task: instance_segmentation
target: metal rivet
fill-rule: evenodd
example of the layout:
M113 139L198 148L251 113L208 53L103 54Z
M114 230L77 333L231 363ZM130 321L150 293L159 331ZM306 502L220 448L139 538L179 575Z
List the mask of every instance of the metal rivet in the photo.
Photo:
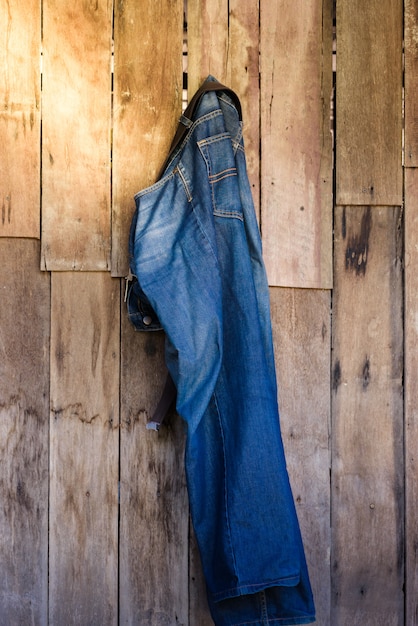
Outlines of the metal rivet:
M152 323L152 319L151 316L144 316L142 322L143 320L144 325L148 326Z

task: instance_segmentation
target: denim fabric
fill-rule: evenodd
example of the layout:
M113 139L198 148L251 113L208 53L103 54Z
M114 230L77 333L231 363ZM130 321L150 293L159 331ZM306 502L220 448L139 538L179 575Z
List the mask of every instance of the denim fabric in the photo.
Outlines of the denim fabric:
M268 288L262 256L260 237L247 176L241 123L231 99L221 91L203 95L186 137L173 156L158 182L135 195L136 208L131 235L131 251L134 273L166 333L166 363L177 388L177 410L188 424L185 463L191 514L206 580L210 610L216 625L223 626L311 623L314 619L314 607L299 527L286 468L279 419Z

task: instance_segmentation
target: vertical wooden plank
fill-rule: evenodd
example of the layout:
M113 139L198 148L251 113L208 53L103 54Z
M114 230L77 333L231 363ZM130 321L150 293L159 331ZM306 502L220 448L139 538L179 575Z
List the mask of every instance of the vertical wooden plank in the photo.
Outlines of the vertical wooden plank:
M259 118L259 1L222 0L201 2L197 0L188 0L188 69L189 91L191 97L209 73L238 93L243 109L244 137L248 174L257 214L259 217L259 197L260 193L259 170L259 143L260 139Z
M85 624L116 625L118 621L117 601L118 561L118 470L119 421L118 417L119 395L119 281L113 280L105 273L54 273L52 277L50 473L50 616L50 624Z
M264 253L269 280L271 286L330 288L332 281L332 152L330 122L330 104L332 89L332 2L328 0L315 0L307 4L304 0L277 0L261 4L260 18L261 28L260 55L261 79L261 223Z
M260 109L259 54L259 0L253 0L245 2L238 0L229 0L228 39L228 55L227 59L228 77L227 84L239 95L243 111L245 149L248 175L258 220L260 217L260 125L259 121Z
M211 616L207 600L206 585L205 579L203 573L200 555L195 535L191 524L190 543L189 566L189 591L190 605L189 609L190 621L190 626L194 624L199 624L199 626L213 626L214 623Z
M189 96L193 95L206 77L211 74L221 82L227 83L230 76L228 69L228 57L229 35L228 31L229 15L229 5L228 0L187 0L188 48L188 80Z
M418 556L417 552L418 538L418 490L417 457L416 452L418 444L418 389L416 381L416 373L418 369L418 357L417 353L418 337L418 251L417 247L418 225L418 169L408 167L405 171L405 349L405 466L406 488L406 558L405 623L409 626L418 626Z
M183 464L184 433L182 423L175 419L158 433L146 431L146 423L158 401L166 373L164 362L163 334L136 334L128 321L124 307L122 314L121 430L120 545L120 624L188 624L188 511ZM120 275L127 272L127 236L133 209L133 196L136 191L153 183L169 148L181 110L182 86L183 2L148 3L126 2L117 6L115 17L115 94L113 242L112 273ZM137 40L138 28L147 33L139 50ZM156 41L165 43L156 47Z
M1 296L0 317L0 489L2 505L0 509L0 608L1 622L10 626L47 623L48 556L48 462L49 358L50 285L49 274L39 272L39 242L34 240L12 239L0 239L0 292Z
M163 356L164 333L135 333L126 316L122 313L121 428L120 528L120 624L156 626L177 624L187 626L188 622L188 506L184 467L184 448L185 430L179 416L171 415L170 421L157 432L146 430L146 425L160 397L166 373Z
M40 238L40 193L39 189L40 171L40 80L41 18L40 0L10 0L1 4L0 9L0 141L2 151L0 163L0 236L16 236Z
M110 265L110 169L111 71L112 4L111 0L99 0L92 2L57 0L44 0L43 8L42 178L42 268L52 270L107 270Z
M123 276L127 274L128 266L127 245L130 221L134 210L133 194L154 182L172 141L181 111L182 87L183 9L182 0L166 0L159 2L137 2L133 0L115 3L115 28L114 32L115 48L114 83L113 173L112 252L112 275Z
M349 2L337 0L337 83L336 116L337 131L336 146L336 169L337 203L343 205L402 205L402 171L401 166L402 136L402 26L403 20L401 0L375 0L365 3L360 0Z
M335 287L333 309L332 424L332 524L333 540L332 573L333 591L332 624L403 625L404 473L403 440L403 332L402 305L402 226L400 209L391 207L337 207L335 222Z
M418 107L417 105L418 95L418 6L416 0L404 0L404 24L405 68L404 72L405 90L405 166L418 166Z
M330 486L329 482L330 456L329 442L330 413L331 301L329 291L272 288L270 291L282 434L284 443L288 468L301 529L316 607L317 623L323 626L331 624L329 612L331 592L330 563L331 532L330 525Z

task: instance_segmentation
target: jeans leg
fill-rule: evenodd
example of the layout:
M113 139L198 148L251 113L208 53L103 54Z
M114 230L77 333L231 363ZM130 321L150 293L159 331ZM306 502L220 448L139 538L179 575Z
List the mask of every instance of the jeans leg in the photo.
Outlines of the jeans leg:
M209 602L212 617L216 626L291 626L299 624L308 624L315 621L315 613L312 605L309 611L296 611L294 607L292 597L288 592L289 588L273 587L253 594L230 599L217 603Z

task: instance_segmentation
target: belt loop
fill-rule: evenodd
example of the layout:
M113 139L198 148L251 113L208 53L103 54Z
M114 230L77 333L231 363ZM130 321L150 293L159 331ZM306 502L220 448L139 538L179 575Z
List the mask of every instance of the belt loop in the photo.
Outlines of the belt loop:
M184 115L182 114L179 119L179 123L180 123L187 128L189 128L192 126L193 122L193 121Z

